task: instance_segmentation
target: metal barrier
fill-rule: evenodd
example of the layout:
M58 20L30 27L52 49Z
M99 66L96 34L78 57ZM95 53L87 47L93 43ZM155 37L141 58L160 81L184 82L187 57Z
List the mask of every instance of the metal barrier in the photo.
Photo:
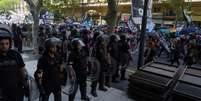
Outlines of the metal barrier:
M173 93L173 101L201 101L201 67L192 67L194 66L190 67L190 68L188 67L186 68L184 73L181 76L179 80L174 88Z
M174 86L175 86L176 82L183 71L181 67L179 68L176 67L168 64L156 62L152 62L144 66L138 70L132 75L130 76L129 83L128 94L132 97L138 100L153 101L167 101Z

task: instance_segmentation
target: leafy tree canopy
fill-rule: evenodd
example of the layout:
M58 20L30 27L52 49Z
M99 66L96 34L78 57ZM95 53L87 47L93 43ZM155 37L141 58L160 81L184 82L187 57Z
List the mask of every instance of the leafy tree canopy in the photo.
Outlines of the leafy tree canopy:
M47 10L53 12L56 16L56 18L61 18L68 15L73 15L74 12L76 8L78 8L80 5L80 1L82 0L52 0L52 2L49 1L51 0L44 0L43 5L43 10Z
M17 4L18 5L20 2L20 0L0 0L0 10L13 10Z

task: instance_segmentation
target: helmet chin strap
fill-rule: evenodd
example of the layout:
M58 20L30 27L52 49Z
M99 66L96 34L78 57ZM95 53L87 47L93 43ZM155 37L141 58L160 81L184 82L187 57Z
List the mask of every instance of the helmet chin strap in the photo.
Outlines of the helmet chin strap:
M1 51L0 49L0 55L6 56L8 52L8 50L6 51Z
M55 57L55 52L53 52L49 51L48 54L50 57Z

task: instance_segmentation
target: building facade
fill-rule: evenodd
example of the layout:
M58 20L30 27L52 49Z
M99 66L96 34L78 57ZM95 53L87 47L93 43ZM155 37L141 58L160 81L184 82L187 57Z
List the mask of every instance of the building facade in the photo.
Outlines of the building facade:
M163 2L166 0L153 0L153 6L152 10L153 16L153 22L158 25L174 25L176 22L176 17L175 10L172 8L171 8L170 4ZM105 16L107 12L107 1L105 0L80 0L80 7L76 9L75 14L76 16L80 16L80 12L88 12L93 11L95 17L96 16ZM199 24L201 24L201 1L196 1L196 2L189 3L191 2L185 2L185 4L183 5L188 6L190 3L191 9L192 19L194 23ZM127 15L131 14L131 0L119 0L118 5L118 15ZM178 22L180 22L184 19L182 19L182 15L181 13L181 18L178 20L182 20Z

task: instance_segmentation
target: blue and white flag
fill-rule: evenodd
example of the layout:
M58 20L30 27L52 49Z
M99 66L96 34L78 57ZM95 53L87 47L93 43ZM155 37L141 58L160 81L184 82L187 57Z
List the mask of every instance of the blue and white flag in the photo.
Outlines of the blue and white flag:
M136 32L139 31L139 27L135 24L132 18L133 17L130 17L127 23L127 24L129 28L132 32Z

